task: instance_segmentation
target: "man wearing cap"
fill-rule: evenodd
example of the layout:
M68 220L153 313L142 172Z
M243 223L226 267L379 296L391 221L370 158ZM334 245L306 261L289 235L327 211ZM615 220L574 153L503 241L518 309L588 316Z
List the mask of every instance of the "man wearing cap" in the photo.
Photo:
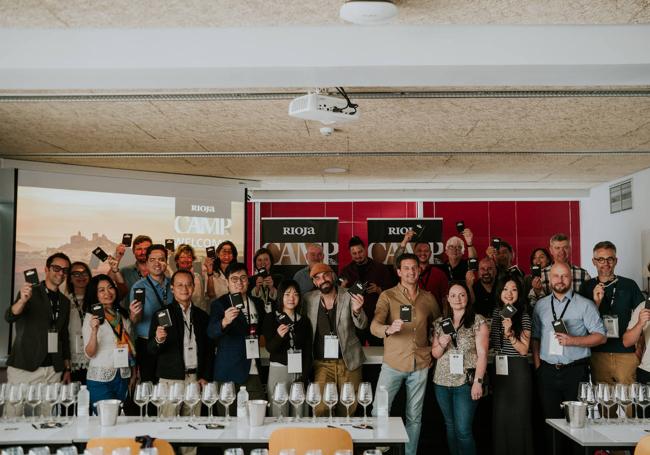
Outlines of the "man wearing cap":
M346 382L352 382L356 391L362 379L362 365L365 359L361 344L355 329L365 329L368 325L368 319L363 309L364 295L348 293L346 288L336 286L334 273L328 265L319 263L311 268L310 275L317 289L306 294L304 298L304 314L310 319L314 342L314 382L318 383L323 391L326 382L335 382L339 388ZM316 416L323 416L327 410L323 402L316 407ZM345 415L345 407L339 403L335 413L341 416ZM352 415L356 407L356 403L349 408Z
M299 270L294 274L293 278L299 285L301 294L314 290L314 286L310 274L310 270L313 265L323 262L324 256L322 246L315 243L311 243L306 246L307 247L305 258L307 262L307 266Z
M344 280L343 285L349 287L357 282L367 283L367 288L364 301L363 309L369 321L374 317L376 304L382 291L391 287L394 285L390 271L385 265L374 260L368 257L366 248L362 240L359 237L355 236L350 239L348 244L352 260L340 273L340 277ZM371 334L369 328L359 332L360 337L363 345L367 341L369 345L376 346L383 346L382 339Z

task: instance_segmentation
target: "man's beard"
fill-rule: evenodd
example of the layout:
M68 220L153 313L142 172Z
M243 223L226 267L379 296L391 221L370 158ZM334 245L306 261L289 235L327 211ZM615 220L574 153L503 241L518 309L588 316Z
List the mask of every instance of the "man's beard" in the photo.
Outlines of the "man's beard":
M333 283L327 282L323 282L319 287L319 289L322 294L328 294L333 291L334 288Z
M561 294L565 293L570 289L570 285L567 285L565 288L564 285L562 283L558 283L554 285L552 285L553 292L554 291Z
M494 280L494 278L490 275L481 275L480 278L481 282L485 284L491 284Z

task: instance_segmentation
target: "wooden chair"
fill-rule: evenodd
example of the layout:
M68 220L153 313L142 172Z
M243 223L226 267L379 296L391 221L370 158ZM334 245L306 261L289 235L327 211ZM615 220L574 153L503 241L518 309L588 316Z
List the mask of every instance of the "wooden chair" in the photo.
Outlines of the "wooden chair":
M650 455L650 434L649 436L645 436L639 440L639 441L636 446L634 453L634 455Z
M316 449L321 449L324 455L334 455L335 451L340 450L353 450L352 438L346 430L338 428L282 428L274 431L271 435L269 441L269 455L278 455L281 449L285 449L292 448L296 450L296 455L304 455L307 450Z
M138 455L142 444L131 438L92 438L87 443L87 448L102 447L104 455L111 455L112 451L117 448L130 447L132 455ZM158 455L175 455L174 450L170 443L162 439L155 439L153 446L158 449Z

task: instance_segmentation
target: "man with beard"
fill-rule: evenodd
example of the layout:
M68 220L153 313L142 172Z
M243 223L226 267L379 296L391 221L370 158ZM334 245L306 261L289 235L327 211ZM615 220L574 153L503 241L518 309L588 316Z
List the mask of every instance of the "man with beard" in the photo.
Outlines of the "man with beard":
M579 383L588 380L590 356L590 348L605 343L607 339L604 325L597 308L592 301L572 291L572 275L570 265L563 263L556 263L550 269L549 277L552 290L551 294L538 301L534 308L532 334L533 359L537 374L537 382L544 414L544 418L559 418L563 417L560 405L563 401L577 401Z
M343 286L348 287L357 282L367 283L367 288L365 296L363 308L368 320L372 320L379 295L386 289L393 286L393 281L389 269L384 265L368 257L366 248L362 240L358 236L353 236L348 243L352 261L341 272L340 276L343 280ZM382 340L371 334L369 328L359 332L362 344L367 341L369 345L375 346L379 346L383 345Z
M645 299L635 281L615 274L615 268L617 263L616 248L612 242L604 241L596 244L593 249L593 256L592 261L598 272L598 276L584 283L580 288L580 294L586 298L591 299L595 302L602 317L607 331L607 342L603 345L593 349L591 360L593 378L594 382L600 382L630 384L636 381L636 369L639 362L635 354L635 344L624 345L623 335L628 326L634 310Z
M496 279L496 267L494 261L490 258L485 257L479 262L478 275L479 280L475 282L474 272L467 271L466 278L467 284L472 298L475 312L487 318L491 318L495 304L495 298L494 291Z
M168 250L161 244L153 244L147 248L146 256L147 275L135 282L131 288L129 298L130 302L135 302L135 289L144 289L145 295L144 304L141 309L137 307L138 312L135 318L136 346L136 362L139 368L141 381L157 381L156 370L156 357L148 355L147 350L149 331L154 313L174 301L170 286L170 281L165 274L167 267Z
M109 275L114 281L117 287L120 296L126 296L122 303L122 307L129 308L129 301L127 298L131 289L136 282L144 277L148 274L147 261L147 250L152 244L152 239L146 235L139 235L132 241L132 250L136 261L134 264L120 268L121 279L111 271ZM119 263L123 257L126 249L126 245L119 244L116 249L115 257Z
M311 270L311 276L317 289L306 294L304 298L304 314L309 318L312 327L314 343L314 361L313 366L315 382L319 384L322 391L327 382L336 382L338 389L346 382L352 382L356 391L362 379L362 367L365 357L355 329L365 329L368 325L368 318L363 310L364 298L361 294L350 294L345 287L337 288L333 271L328 265L320 263L314 265ZM327 406L322 402L316 408L316 416L324 416ZM345 407L339 403L335 414L345 416ZM356 403L349 408L352 415L356 408Z
M324 258L323 250L321 246L315 243L307 244L307 248L305 258L307 262L307 266L299 270L294 274L293 278L299 285L301 294L304 294L315 289L313 282L310 275L310 268L316 264L322 263Z
M416 242L413 248L413 254L418 258L419 274L418 284L419 288L424 289L432 293L438 302L443 302L448 290L448 283L449 279L446 272L442 270L443 265L439 264L431 264L431 259L432 253L430 244L427 242ZM395 253L396 262L402 254L406 253L406 246L416 232L412 230L408 230L405 235L404 238Z
M533 288L535 295L539 298L550 293L551 289L549 277L551 266L558 263L565 264L571 269L572 288L575 293L579 292L580 286L591 278L585 269L571 263L570 258L571 244L569 239L565 234L559 233L551 236L549 250L553 260L553 263L542 270L541 283L533 283Z

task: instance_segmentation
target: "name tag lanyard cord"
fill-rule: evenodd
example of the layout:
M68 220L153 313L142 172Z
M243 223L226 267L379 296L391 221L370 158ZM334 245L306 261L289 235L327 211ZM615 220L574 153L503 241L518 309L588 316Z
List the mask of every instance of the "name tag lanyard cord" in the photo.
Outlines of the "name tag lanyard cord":
M333 330L332 327L333 326L335 327L336 320L335 320L333 325L330 314L332 313L332 310L334 310L334 316L336 317L335 305L331 310L327 309L324 302L322 296L320 302L324 309L327 317L328 325L328 330L331 336L332 335L336 335Z
M163 296L161 297L154 283L151 279L149 275L146 278L154 291L154 295L155 294L161 308L165 307L164 306L167 301L168 290L166 286L163 290Z
M46 288L46 292L51 305L50 319L51 325L52 330L56 328L56 322L58 318L59 314L60 302L58 290L57 292L53 292Z
M557 315L554 306L554 300L557 300L554 294L552 294L551 299L551 306L553 317L553 322L558 321ZM559 320L561 320L564 316L571 301L571 299L569 298L564 308L564 309L560 315ZM561 305L561 303L558 299L558 303L560 303Z
M615 298L617 287L618 282L618 278L615 278L613 281L606 285L604 285L604 289L606 289L611 286L614 285L612 288L612 293L611 298L609 303L609 307L608 311L612 310L615 304Z

